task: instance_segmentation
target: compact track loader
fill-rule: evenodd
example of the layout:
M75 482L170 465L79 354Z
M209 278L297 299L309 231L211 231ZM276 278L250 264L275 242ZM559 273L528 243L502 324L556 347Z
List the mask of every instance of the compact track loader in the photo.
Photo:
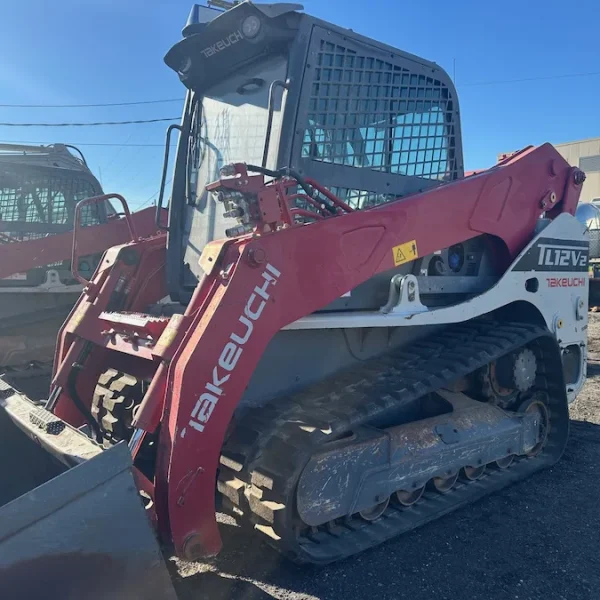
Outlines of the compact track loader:
M589 234L589 240L590 244L589 253L589 304L591 309L595 312L600 304L600 198L588 203L580 203L577 210L577 216L581 221L586 223Z
M128 577L151 572L156 578L138 577L137 583L157 592L168 581L159 561L158 543L189 562L218 553L222 545L215 512L224 511L295 562L323 564L352 556L479 499L557 462L568 438L568 407L585 383L589 238L575 212L584 176L548 144L518 152L490 169L464 179L458 101L449 76L437 65L302 13L299 5L241 3L221 14L195 7L181 39L165 57L188 91L179 130L167 231L109 249L59 333L49 401L39 407L7 385L0 393L0 439L12 449L0 455L19 486L5 486L0 526L0 582L17 580L28 560L44 563L51 578L53 554L88 554L115 567L114 581L92 566L85 575L117 597ZM51 535L55 509L66 519L59 540ZM26 522L37 510L48 519ZM17 526L5 514L21 515Z
M83 154L75 147L62 144L43 146L0 144L0 371L9 374L11 378L22 378L51 372L57 333L82 291L81 283L71 274L72 234L77 203L85 199L101 195L101 186L88 167ZM89 280L105 249L131 239L126 225L108 199L84 206L80 212L80 227L77 270ZM146 236L157 231L152 208L132 216L139 234Z

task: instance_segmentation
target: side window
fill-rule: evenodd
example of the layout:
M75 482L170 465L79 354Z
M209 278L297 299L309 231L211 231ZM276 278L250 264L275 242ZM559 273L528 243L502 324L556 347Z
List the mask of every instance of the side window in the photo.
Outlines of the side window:
M450 167L448 153L448 137L446 133L445 117L443 112L436 106L431 106L427 112L417 113L409 113L396 116L393 132L393 151L391 156L390 167L391 172L406 175L445 180L449 173Z
M80 201L103 193L95 189L91 182L85 179L75 179L73 182L73 211L76 204ZM100 223L102 219L101 205L94 204L83 207L82 216L82 225L95 225ZM104 202L108 214L115 212L108 202Z
M370 191L340 187L336 186L332 186L330 189L333 194L342 199L353 208L360 209L371 207L393 200L397 197L395 194L383 194Z
M59 177L48 176L34 171L26 174L22 173L5 173L0 175L0 220L7 222L34 223L44 223L62 225L71 223L75 204L81 200L96 195L98 192L92 182L85 178L65 176ZM91 206L84 209L83 220L84 224L96 224L100 222L100 212L97 206Z
M29 177L21 177L10 174L0 178L0 220L8 222L43 223L49 222L48 203L48 187Z
M308 109L308 121L305 128L302 147L302 158L399 175L419 177L440 182L455 179L457 175L454 153L453 101L445 84L433 77L412 73L406 67L371 56L361 55L356 51L328 41L321 40ZM372 192L364 192L362 199L369 197L368 205L374 202ZM380 201L384 201L385 195L380 195Z

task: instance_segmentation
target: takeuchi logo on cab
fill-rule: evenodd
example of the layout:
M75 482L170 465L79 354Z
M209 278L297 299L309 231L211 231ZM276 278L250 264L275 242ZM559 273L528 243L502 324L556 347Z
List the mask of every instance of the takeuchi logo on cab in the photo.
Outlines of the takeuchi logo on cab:
M212 56L220 52L244 39L244 37L241 31L239 29L211 45L201 50L201 53L207 58Z

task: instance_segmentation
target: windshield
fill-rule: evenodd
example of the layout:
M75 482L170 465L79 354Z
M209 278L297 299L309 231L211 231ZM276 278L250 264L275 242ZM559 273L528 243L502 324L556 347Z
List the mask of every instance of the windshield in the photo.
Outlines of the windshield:
M220 167L233 162L244 162L258 165L262 163L268 115L269 88L273 81L286 79L287 61L284 57L275 57L237 72L226 80L212 87L196 105L190 136L188 176L189 181L187 229L184 239L184 261L189 267L185 276L185 285L195 285L200 273L198 262L202 249L207 242L225 237L225 229L232 225L223 218L223 206L217 203L212 196L206 193L205 186L218 178ZM276 169L284 104L282 89L278 86L274 92L274 111L267 166Z

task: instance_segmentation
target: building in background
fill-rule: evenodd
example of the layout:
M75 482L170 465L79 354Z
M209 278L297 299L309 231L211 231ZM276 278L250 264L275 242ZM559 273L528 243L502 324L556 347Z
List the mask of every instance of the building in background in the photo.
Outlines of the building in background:
M553 144L560 154L573 166L578 167L586 173L586 180L583 186L580 198L580 202L590 202L594 200L600 201L600 137L558 144ZM513 153L512 152L499 154L498 159L499 160Z

